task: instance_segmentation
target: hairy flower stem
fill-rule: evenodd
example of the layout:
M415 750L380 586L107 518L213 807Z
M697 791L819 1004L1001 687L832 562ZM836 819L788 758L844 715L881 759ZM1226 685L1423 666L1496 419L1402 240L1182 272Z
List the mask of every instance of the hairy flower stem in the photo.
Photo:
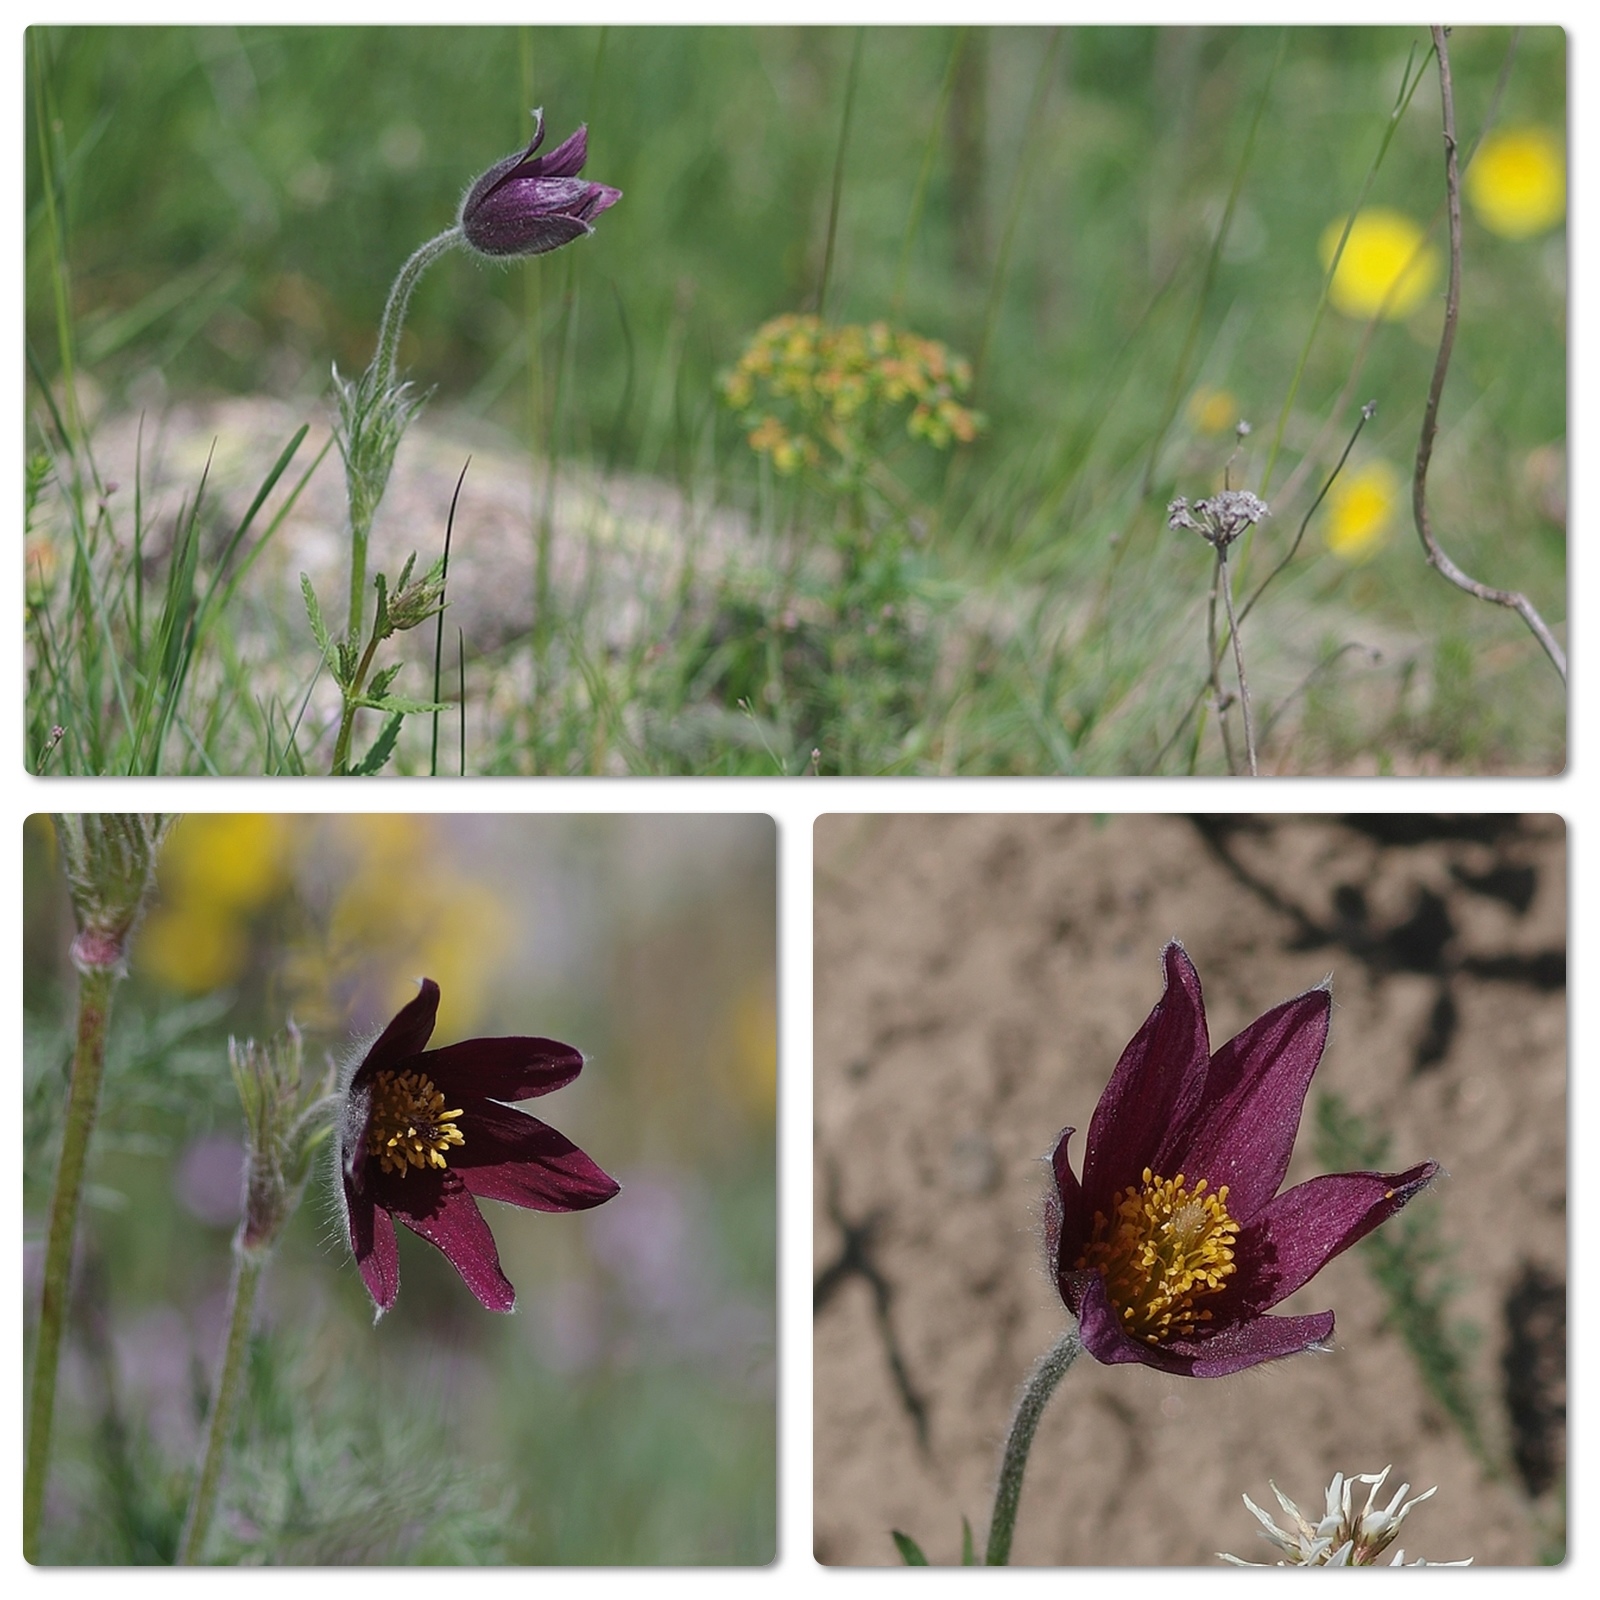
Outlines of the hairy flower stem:
M53 1426L56 1379L69 1296L72 1249L88 1149L98 1109L112 996L120 973L109 965L82 972L79 985L77 1039L72 1068L61 1151L49 1219L42 1298L29 1410L29 1428L25 1460L23 1536L24 1558L37 1563Z
M1259 776L1251 706L1238 626L1234 613L1231 585L1225 548L1219 546L1217 551L1218 563L1218 580L1226 608L1239 688L1249 770L1251 777Z
M332 773L337 776L348 774L350 749L355 712L360 708L358 702L380 640L379 632L376 626L358 663L355 674L345 691L341 719L333 756Z
M1010 1429L999 1475L984 1564L995 1566L1008 1564L1025 1469L1037 1426L1056 1387L1083 1347L1075 1327L1039 1362L1025 1384Z
M377 387L381 390L392 384L399 342L412 293L422 274L432 262L449 250L465 243L460 227L452 226L418 248L401 268L391 288L380 325L378 341L372 369Z
M175 1560L176 1564L196 1564L201 1557L213 1514L232 1422L243 1381L246 1352L257 1290L267 1257L265 1250L247 1248L235 1237L228 1331L223 1361L210 1410L206 1440L199 1474L195 1484Z
M370 407L380 404L393 386L398 348L411 296L424 270L443 254L465 242L459 226L453 226L419 247L402 266L391 288L380 323L377 346L372 363L360 381L363 404ZM349 614L347 634L352 641L360 637L363 621L368 539L376 506L375 501L364 515L352 514Z

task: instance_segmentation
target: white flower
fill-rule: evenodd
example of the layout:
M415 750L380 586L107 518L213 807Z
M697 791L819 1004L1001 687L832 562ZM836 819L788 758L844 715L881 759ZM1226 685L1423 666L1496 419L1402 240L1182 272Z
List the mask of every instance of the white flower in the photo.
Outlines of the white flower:
M1314 1525L1274 1483L1270 1485L1282 1509L1292 1521L1290 1532L1281 1528L1246 1495L1242 1496L1246 1506L1262 1525L1262 1537L1284 1552L1276 1566L1348 1566L1373 1565L1396 1537L1409 1510L1436 1494L1436 1486L1408 1501L1409 1483L1402 1483L1386 1507L1375 1509L1375 1500L1391 1469L1387 1465L1380 1474L1335 1474L1326 1492L1326 1507L1322 1518ZM1369 1486L1365 1504L1358 1512L1353 1506L1353 1486L1364 1483ZM1420 1558L1409 1566L1464 1566L1472 1563L1470 1559L1452 1562L1429 1562ZM1229 1554L1219 1552L1220 1559L1238 1566L1260 1566ZM1404 1549L1399 1549L1389 1565L1405 1566Z

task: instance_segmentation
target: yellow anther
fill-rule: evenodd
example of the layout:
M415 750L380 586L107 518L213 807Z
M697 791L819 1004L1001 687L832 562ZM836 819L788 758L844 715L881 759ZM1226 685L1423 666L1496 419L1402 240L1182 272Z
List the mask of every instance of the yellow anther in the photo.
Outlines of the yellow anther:
M1074 1267L1098 1270L1106 1282L1107 1294L1128 1334L1152 1345L1195 1334L1200 1323L1213 1319L1211 1309L1197 1308L1195 1302L1216 1292L1234 1271L1233 1244L1241 1228L1226 1210L1227 1185L1212 1194L1204 1178L1190 1188L1183 1172L1172 1179L1161 1178L1145 1168L1142 1185L1127 1187L1110 1217L1096 1213L1090 1241Z
M444 1096L426 1076L410 1070L399 1074L386 1070L378 1073L373 1086L373 1098L368 1134L368 1153L378 1158L382 1172L405 1175L410 1167L444 1169L447 1165L445 1150L466 1143L462 1132L453 1122L463 1114L462 1109L445 1109Z

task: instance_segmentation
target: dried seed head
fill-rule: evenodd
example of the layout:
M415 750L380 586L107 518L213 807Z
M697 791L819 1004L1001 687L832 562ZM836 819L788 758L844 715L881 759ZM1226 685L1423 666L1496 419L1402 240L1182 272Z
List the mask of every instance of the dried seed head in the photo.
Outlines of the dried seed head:
M1175 529L1182 528L1197 532L1217 549L1226 549L1243 531L1271 515L1268 504L1249 491L1226 489L1213 496L1195 502L1192 508L1185 497L1176 498L1168 506L1168 526Z

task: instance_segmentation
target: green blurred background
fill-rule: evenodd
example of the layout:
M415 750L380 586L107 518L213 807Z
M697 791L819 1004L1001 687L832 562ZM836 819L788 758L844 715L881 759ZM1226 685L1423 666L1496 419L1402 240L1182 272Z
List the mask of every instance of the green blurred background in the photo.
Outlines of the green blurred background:
M588 122L591 177L625 193L576 248L501 268L455 254L426 275L408 321L402 361L437 397L547 456L675 477L695 498L758 510L762 467L716 387L757 327L780 312L816 310L831 238L830 321L891 319L974 360L985 431L953 459L902 443L892 463L927 549L918 597L929 605L1005 583L1067 614L1093 619L1055 682L1053 628L970 685L979 713L963 747L978 770L1149 770L1193 673L1162 693L1152 730L1101 735L1103 750L1040 748L1030 717L1081 743L1200 633L1188 614L1207 585L1206 552L1164 528L1167 499L1218 487L1240 417L1256 429L1232 474L1276 502L1247 583L1283 553L1367 397L1379 408L1281 587L1334 660L1353 612L1392 635L1357 717L1339 672L1311 684L1293 769L1338 770L1357 756L1483 771L1562 765L1565 705L1537 648L1512 619L1450 590L1426 567L1409 523L1408 479L1441 326L1443 228L1439 89L1424 28L636 28L34 29L29 34L27 337L44 375L60 360L39 140L48 138L81 368L100 399L151 410L203 391L271 392L326 411L330 362L355 372L368 362L388 283L410 251L449 224L472 178L527 139L530 107L544 106L552 141ZM1452 556L1481 581L1524 590L1558 627L1566 609L1566 38L1559 28L1457 28L1450 42L1462 143L1484 128L1543 141L1545 176L1502 163L1500 187L1545 183L1554 199L1523 226L1467 182L1462 313L1430 496ZM1371 294L1339 297L1318 323L1325 235L1359 203L1400 216L1432 249L1425 292L1374 318ZM1391 129L1408 66L1422 81ZM1306 473L1291 504L1276 499L1302 462Z
M225 1485L214 1555L246 1562L764 1563L775 1551L775 830L768 817L193 817L180 820L163 852L159 899L135 941L132 977L115 1002L103 1113L93 1144L47 1514L46 1561L120 1563L171 1560L222 1330L242 1153L226 1036L267 1036L291 1013L305 1030L310 1062L383 1024L425 973L444 990L435 1044L476 1035L535 1032L577 1043L590 1059L582 1079L536 1109L622 1181L621 1196L590 1214L551 1216L485 1204L519 1306L510 1318L484 1313L445 1258L401 1229L401 1299L376 1327L320 1170L268 1273L245 1418ZM72 926L48 822L36 817L25 828L26 1220L31 1305L63 1098L74 986L65 954Z
M589 175L626 195L585 246L503 271L457 257L425 279L411 315L406 359L422 382L520 425L526 401L530 300L539 337L556 326L559 296L576 292L574 428L596 447L651 463L687 448L713 406L712 381L763 319L815 305L854 29L101 29L33 29L30 90L61 138L73 291L88 365L111 383L157 372L168 388L325 393L329 361L365 366L388 284L411 249L447 225L472 178L528 137L530 107L544 106L552 142L589 123ZM1321 285L1320 234L1357 197L1406 59L1425 29L1351 29L980 29L866 29L843 178L830 314L859 321L891 313L919 175L928 162L926 201L910 242L900 315L909 325L976 355L998 255L1008 246L1010 266L979 398L994 419L988 449L1056 440L1149 314L1151 292L1199 273L1268 77L1270 99L1205 322L1225 379L1258 425L1282 400L1291 359ZM1476 226L1458 376L1496 387L1496 419L1513 438L1540 443L1564 431L1564 286L1541 251ZM1427 219L1440 201L1436 88L1429 82L1398 130L1371 199ZM1566 50L1560 29L1525 30L1497 110L1500 125L1541 124L1564 136ZM1458 29L1452 45L1460 124L1469 137L1494 96L1511 30ZM1429 370L1429 339L1384 338L1368 359L1370 388ZM1314 409L1338 390L1360 329L1316 352L1304 399ZM37 248L30 256L29 337L46 352L52 311ZM30 210L40 205L37 103L28 121ZM1193 302L1171 295L1153 313L1182 331Z

